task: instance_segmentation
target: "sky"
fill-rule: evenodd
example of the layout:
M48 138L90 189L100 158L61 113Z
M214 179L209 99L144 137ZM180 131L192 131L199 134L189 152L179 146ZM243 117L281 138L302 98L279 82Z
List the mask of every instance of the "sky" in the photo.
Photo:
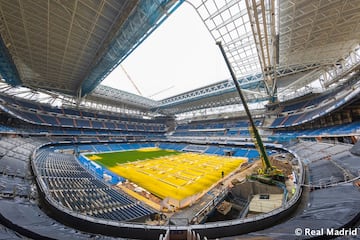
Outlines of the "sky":
M226 67L225 62L217 45L196 11L189 4L185 2L170 16L139 46L124 60L121 64L127 73L140 91L142 96L157 100L161 100L188 91L230 78L230 75ZM101 84L132 93L139 94L121 67L119 65Z

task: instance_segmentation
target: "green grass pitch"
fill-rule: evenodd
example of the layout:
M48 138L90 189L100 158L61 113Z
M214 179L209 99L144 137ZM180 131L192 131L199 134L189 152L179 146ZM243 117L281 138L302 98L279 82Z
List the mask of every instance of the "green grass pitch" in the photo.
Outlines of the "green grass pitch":
M97 163L104 166L108 168L116 166L118 164L120 164L142 160L156 158L164 156L181 154L181 152L179 152L171 150L167 150L157 149L159 150L149 151L135 150L116 152L93 154L91 154L85 156L91 159ZM96 157L100 157L97 160ZM95 158L92 157L95 156Z

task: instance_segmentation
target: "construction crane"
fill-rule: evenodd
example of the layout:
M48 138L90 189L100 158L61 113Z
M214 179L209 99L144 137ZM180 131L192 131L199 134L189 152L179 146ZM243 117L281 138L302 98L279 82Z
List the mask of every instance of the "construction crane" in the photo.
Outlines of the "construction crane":
M282 171L271 165L270 161L268 157L260 135L257 129L252 117L244 96L242 93L240 86L232 69L230 63L222 46L221 42L215 43L218 45L223 56L232 78L245 110L249 120L250 124L250 133L256 148L259 152L262 163L262 168L258 170L257 174L254 174L249 177L252 179L257 180L264 183L273 184L277 182L284 182L285 178Z
M173 84L172 86L168 87L157 92L147 97L151 98L167 91L175 87Z
M132 84L137 91L140 96L143 96L141 92L137 86L128 73L123 66L123 65L120 64L121 69L123 70L125 74Z

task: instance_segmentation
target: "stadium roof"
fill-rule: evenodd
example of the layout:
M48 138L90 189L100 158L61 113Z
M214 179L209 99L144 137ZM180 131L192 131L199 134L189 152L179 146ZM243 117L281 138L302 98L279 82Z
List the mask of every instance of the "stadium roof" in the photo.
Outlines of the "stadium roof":
M287 74L308 71L312 69L319 69L335 64L360 44L360 13L360 2L355 0L350 1L310 0L297 1L293 0L283 1L253 1L249 0L237 1L227 1L220 3L215 0L205 0L194 4L202 19L216 42L220 40L223 44L236 75L239 77L250 74L262 73L269 95L277 94L273 89L277 84L277 80L284 76L278 69Z
M102 86L95 87L120 63L184 1L152 1L122 1L112 0L90 1L81 0L37 1L12 1L0 0L0 28L1 38L0 73L6 82L14 86L20 85L35 89L39 88L62 93L77 97L86 96L91 99L124 103L147 109L163 109L175 113L215 106L232 104L238 101L233 84L226 80L165 99L156 101ZM270 1L258 0L192 0L190 1L213 38L214 42L221 41L238 79L246 94L248 99L256 101L269 99L279 93L293 92L305 86L316 79L322 78L322 86L327 87L339 80L344 75L358 68L359 62L360 24L360 1L306 0L298 1L292 0Z
M31 1L22 0L16 1L1 0L0 5L0 14L1 20L0 31L2 39L0 45L2 53L0 57L1 74L6 81L12 85L22 85L34 88L39 88L51 90L75 96L84 96L91 92L107 75L117 65L141 43L182 1L170 0L143 1L133 0L109 0L89 1L85 0Z

